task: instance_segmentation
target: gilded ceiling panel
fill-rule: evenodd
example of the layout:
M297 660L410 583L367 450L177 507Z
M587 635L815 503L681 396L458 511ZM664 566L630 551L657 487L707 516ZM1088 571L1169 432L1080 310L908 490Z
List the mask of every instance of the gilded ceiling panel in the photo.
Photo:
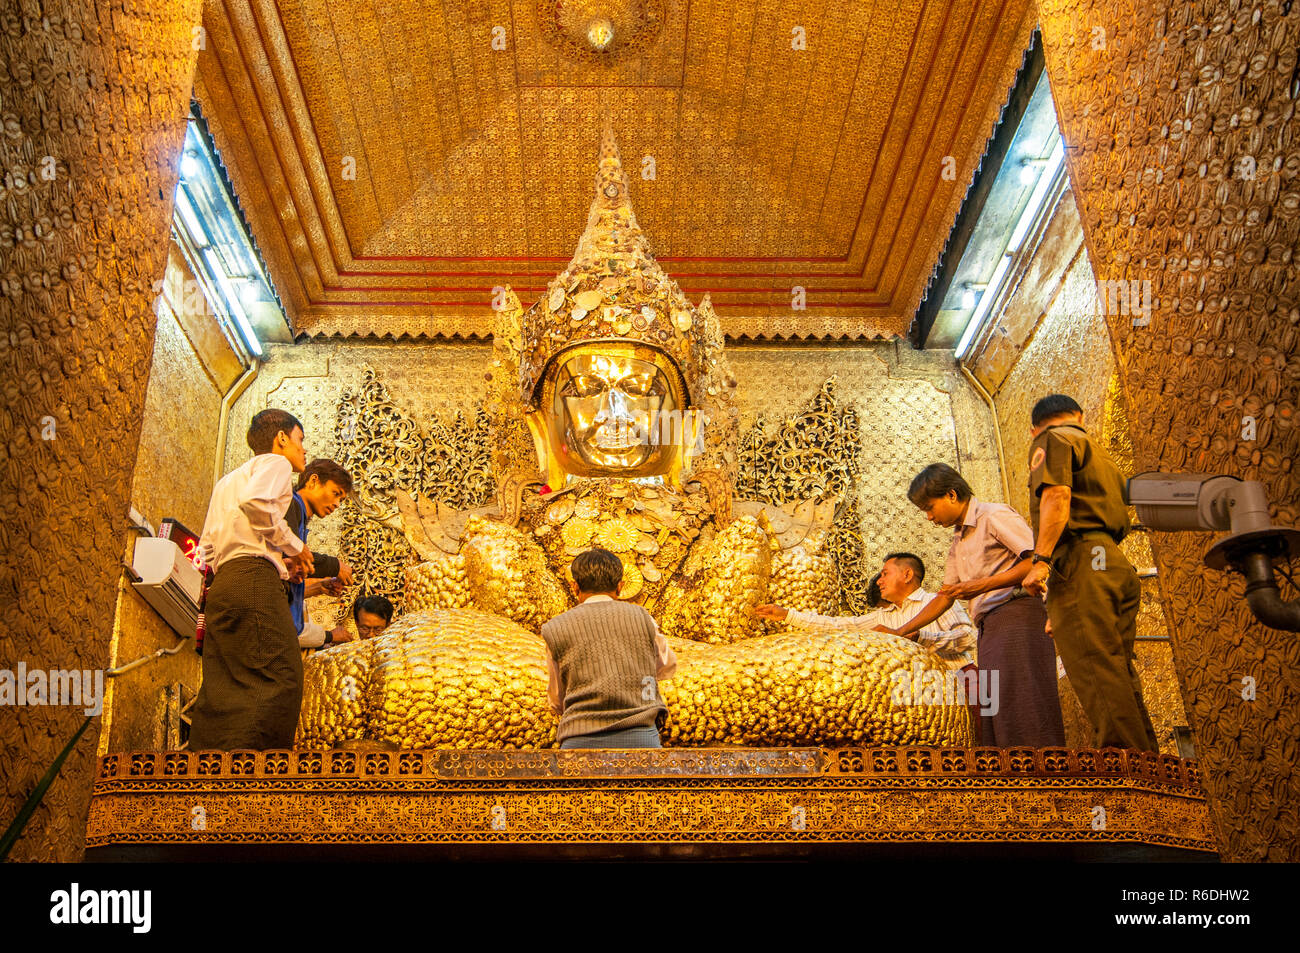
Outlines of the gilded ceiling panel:
M602 123L610 118L633 183L633 202L662 265L693 299L710 292L728 333L737 337L880 338L906 331L1018 68L1035 20L1030 0L862 0L837 4L818 0L481 0L472 4L418 0L204 0L208 41L200 54L197 95L298 333L487 335L493 287L509 284L529 303L568 259L585 220Z

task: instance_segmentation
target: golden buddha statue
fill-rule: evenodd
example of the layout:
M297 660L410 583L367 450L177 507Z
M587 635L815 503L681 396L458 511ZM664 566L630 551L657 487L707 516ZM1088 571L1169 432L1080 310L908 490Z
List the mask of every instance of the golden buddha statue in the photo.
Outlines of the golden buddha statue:
M573 259L527 311L508 288L499 303L487 401L497 495L494 505L458 511L395 491L395 509L381 518L402 530L421 561L407 571L406 612L378 639L334 647L308 658L299 742L306 745L368 740L406 747L526 748L554 746L556 721L546 702L545 646L538 632L542 623L571 606L567 573L572 558L592 545L612 550L625 564L621 597L641 604L654 616L679 657L678 671L660 690L671 714L662 734L667 745L967 744L969 727L963 704L895 704L896 673L944 672L944 664L910 641L873 632L828 634L797 631L758 619L752 609L763 602L826 613L839 599L836 566L825 548L836 500L811 500L782 506L736 499L738 421L720 324L707 296L696 308L656 263L633 212L616 144L606 129L589 219Z

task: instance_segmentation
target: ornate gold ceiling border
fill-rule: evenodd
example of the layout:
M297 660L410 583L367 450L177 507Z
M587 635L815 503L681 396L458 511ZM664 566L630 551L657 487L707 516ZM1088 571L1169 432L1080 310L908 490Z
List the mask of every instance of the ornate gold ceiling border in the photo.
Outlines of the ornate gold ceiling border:
M986 68L971 95L971 101L984 100L988 105L981 120L960 125L951 146L951 156L959 157L955 185L962 185L951 189L937 216L943 227L932 229L930 240L915 242L906 262L917 260L930 263L929 268L900 266L900 275L914 274L910 287L899 287L894 300L898 311L906 317L906 325L910 326L948 239L952 227L1008 100L1037 23L1036 3L1020 4L1020 16L1002 57L993 59L993 68ZM927 234L921 222L916 222L910 233L920 236ZM994 4L976 4L977 15L994 8ZM915 207L921 203L908 202L906 208L909 216L918 214ZM990 47L996 34L990 31ZM997 6L999 16L1006 4ZM925 216L933 214L927 204ZM897 231L902 232L906 226L906 220Z
M319 150L300 150L296 143L317 141L278 13L266 0L246 4L207 0L204 12L205 42L199 56L193 91L228 174L244 208L292 326L297 330L304 310L324 297L325 288L340 281L333 250L349 248Z
M461 314L434 317L428 314L339 315L328 312L314 315L298 332L294 340L378 340L431 342L459 340L491 343L492 337L491 311L482 316ZM742 342L877 343L901 339L901 333L890 323L855 317L792 317L723 318L721 322L727 343Z

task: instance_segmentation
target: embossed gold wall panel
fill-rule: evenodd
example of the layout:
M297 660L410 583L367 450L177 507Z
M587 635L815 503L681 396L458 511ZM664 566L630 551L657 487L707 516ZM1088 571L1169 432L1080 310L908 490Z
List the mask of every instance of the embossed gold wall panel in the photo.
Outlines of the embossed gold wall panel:
M999 309L996 305L988 318L993 330L972 343L966 361L987 390L993 394L999 389L1024 349L1032 339L1043 316L1054 307L1060 308L1063 303L1058 301L1064 282L1068 279L1083 246L1083 229L1073 194L1066 186L1058 198L1027 261L1010 276L1015 290ZM1075 307L1084 305L1075 288L1063 302ZM1018 441L1024 434L1012 434L1016 442L1016 455L1023 455Z
M1087 254L1081 250L1066 267L1060 288L1032 331L1032 336L994 395L1003 437L1012 505L1023 514L1029 514L1028 459L1032 405L1040 398L1052 393L1070 394L1084 410L1085 425L1093 434L1101 433L1111 451L1115 449L1113 438L1106 428L1107 399L1116 370L1104 321L1096 311L1096 288ZM1122 454L1116 462L1122 469L1128 462Z
M1300 523L1300 485L1293 463L1300 455L1294 408L1300 375L1300 283L1293 256L1300 239L1300 157L1294 143L1294 81L1300 37L1300 10L1278 0L1238 5L1201 0L1173 5L1087 0L1041 0L1039 7L1046 59L1092 263L1100 280L1151 281L1153 309L1150 324L1135 326L1128 315L1107 316L1128 409L1135 468L1227 473L1264 482L1280 525ZM1232 860L1300 860L1300 638L1259 625L1246 608L1240 580L1202 567L1208 534L1159 534L1153 549L1167 593L1177 667L1223 857ZM1243 699L1242 676L1257 679L1255 699ZM1257 419L1255 439L1245 439L1243 417Z
M888 551L909 550L921 556L928 569L927 584L941 578L950 538L949 533L932 527L905 496L910 479L930 462L946 462L963 470L986 499L1001 498L1000 481L992 447L974 439L975 432L991 433L991 416L953 365L939 354L916 354L906 345L887 344L874 347L730 347L727 354L738 381L736 400L743 428L752 424L758 416L787 414L807 403L825 379L836 376L838 398L854 407L859 413L863 447L859 460L859 500L865 556L876 565Z
M216 446L221 397L241 367L211 312L194 306L201 297L185 297L186 282L193 279L176 245L172 246L159 305L153 355L130 501L156 529L166 517L176 518L197 534L202 530L212 486L212 459ZM188 638L176 655L164 656L109 682L99 747L100 753L141 747L175 747L175 740L163 737L163 694L172 684L183 683L188 700L199 688L200 660ZM120 585L109 663L115 668L161 649L174 647L181 640L156 611L123 579ZM123 561L131 563L136 536L128 538Z
M0 190L0 374L4 397L0 423L0 604L0 668L99 669L106 664L130 489L153 345L152 283L163 274L173 194L195 59L191 30L198 18L197 1L69 0L57 5L9 3L0 30L0 81L6 134L0 138L0 165L7 173ZM5 825L84 718L79 708L44 706L7 711L0 723L0 763L5 766L0 802L0 825ZM71 754L13 854L18 859L74 860L81 852L97 731L92 727Z

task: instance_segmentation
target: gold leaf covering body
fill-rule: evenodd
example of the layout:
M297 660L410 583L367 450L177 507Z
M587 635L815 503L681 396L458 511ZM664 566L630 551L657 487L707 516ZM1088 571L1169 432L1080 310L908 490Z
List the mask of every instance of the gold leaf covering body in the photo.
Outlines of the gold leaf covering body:
M791 609L822 614L834 614L839 592L839 577L834 557L825 550L825 534L820 534L820 538L814 541L811 536L790 549L778 551L773 554L767 601ZM788 631L788 624L768 621L767 625L770 632Z
M435 554L431 558L408 568L406 573L405 606L408 612L433 609L466 608L472 606L472 595L463 553L452 556Z
M462 551L472 604L475 608L507 618L537 632L542 623L570 607L565 590L550 569L540 548L528 535L506 524L479 517L472 517L466 525Z
M471 609L414 612L398 619L382 637L317 652L307 660L299 744L325 746L348 740L372 739L406 748L532 749L555 746L556 720L546 701L545 645L541 637L504 618ZM896 695L901 677L916 679L947 672L929 653L906 640L870 632L821 634L792 632L717 646L671 638L679 662L676 674L659 685L670 716L661 733L666 745L965 745L970 741L967 714L962 704L899 704Z
M772 554L772 545L764 517L743 516L717 535L693 548L680 576L670 587L661 625L665 634L713 644L726 644L755 636L760 632L762 623L751 612L755 606L766 601Z

